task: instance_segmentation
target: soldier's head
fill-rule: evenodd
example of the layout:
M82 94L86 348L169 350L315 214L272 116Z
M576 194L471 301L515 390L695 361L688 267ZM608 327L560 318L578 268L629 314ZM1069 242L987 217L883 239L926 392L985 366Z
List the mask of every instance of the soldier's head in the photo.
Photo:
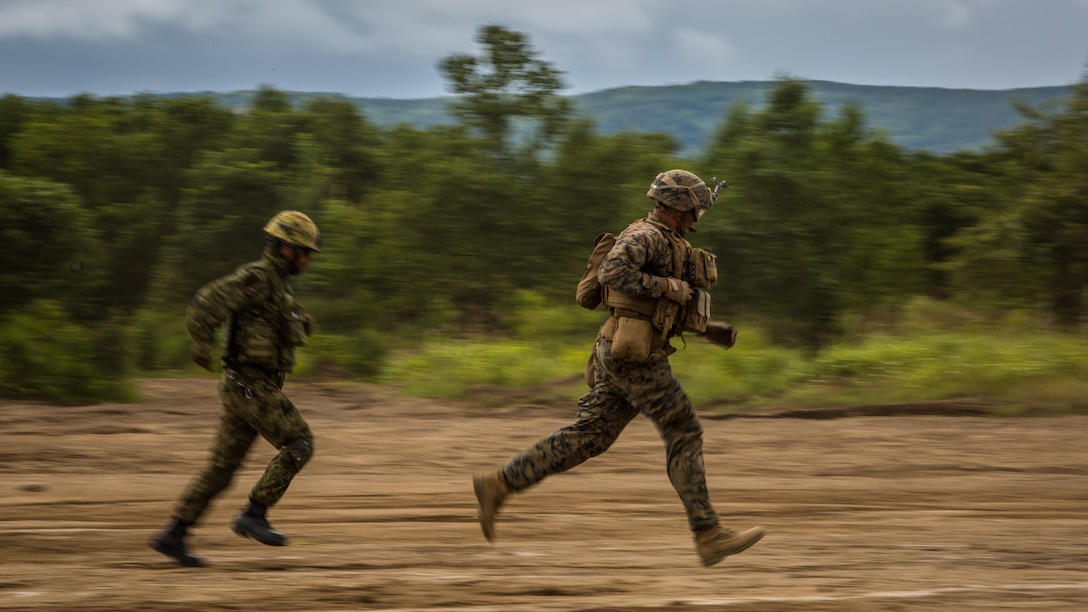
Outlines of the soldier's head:
M291 274L298 274L306 268L313 252L319 252L320 237L315 223L304 213L287 209L276 214L264 227L264 234L273 254L286 263Z
M648 197L655 202L655 208L661 214L679 223L681 233L685 233L712 206L717 196L696 174L681 169L674 169L657 174L647 193Z

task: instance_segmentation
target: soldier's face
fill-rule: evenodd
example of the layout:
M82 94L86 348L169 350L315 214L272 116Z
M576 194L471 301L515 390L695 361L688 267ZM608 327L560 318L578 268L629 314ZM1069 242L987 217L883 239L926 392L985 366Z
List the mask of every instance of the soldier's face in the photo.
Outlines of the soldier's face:
M295 256L294 260L295 266L300 273L308 267L312 254L312 252L308 249L295 248Z
M312 254L310 250L303 248L298 248L285 244L281 244L280 251L284 258L291 263L293 268L292 273L297 274L302 272L308 267Z
M684 233L691 228L691 226L699 221L706 209L701 208L697 208L692 210L686 211L680 220L680 223Z

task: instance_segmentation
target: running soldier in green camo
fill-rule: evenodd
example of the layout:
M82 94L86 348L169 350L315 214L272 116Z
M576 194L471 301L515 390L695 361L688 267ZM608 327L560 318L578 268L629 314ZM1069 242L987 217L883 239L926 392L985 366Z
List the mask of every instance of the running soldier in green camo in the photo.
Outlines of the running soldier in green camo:
M310 459L314 451L313 436L305 420L282 389L286 375L295 363L295 348L306 343L313 321L295 301L286 279L307 269L312 253L319 251L319 230L309 217L298 211L283 211L274 216L264 228L267 246L260 260L243 265L232 273L207 284L196 293L187 310L187 325L191 340L191 358L199 365L212 371L213 347L216 331L226 324L226 340L221 357L223 368L218 387L222 408L207 468L189 484L173 511L171 523L151 539L150 546L185 567L205 566L204 559L190 554L185 541L188 530L199 522L212 500L228 487L258 434L279 450L249 494L249 505L232 521L232 530L240 536L252 538L266 545L283 546L288 539L269 525L265 512L282 497L294 477Z
M647 193L656 205L647 218L632 223L618 236L596 271L594 290L602 291L600 298L586 305L580 292L579 303L591 308L604 302L611 315L600 330L586 375L591 390L580 398L575 422L558 430L516 455L495 472L473 476L479 522L486 540L493 541L495 517L508 495L530 488L550 475L566 471L607 450L635 415L644 414L653 422L666 444L668 477L683 503L701 562L708 567L755 544L765 533L761 526L739 532L719 526L719 519L709 499L702 452L702 430L692 406L670 366L667 356L675 351L668 339L689 330L729 348L737 337L731 325L710 320L708 287L717 280L715 256L702 249L693 249L684 236L714 202L724 182L716 182L713 191L695 175L682 169L659 173Z

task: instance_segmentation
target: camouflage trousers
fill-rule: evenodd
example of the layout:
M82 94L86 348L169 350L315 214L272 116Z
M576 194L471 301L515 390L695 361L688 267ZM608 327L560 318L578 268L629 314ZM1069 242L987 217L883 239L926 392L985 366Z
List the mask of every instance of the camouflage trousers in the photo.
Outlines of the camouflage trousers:
M607 450L626 426L637 414L642 413L654 423L666 446L667 472L672 485L683 503L691 530L699 530L718 525L718 517L709 499L702 450L702 429L691 403L671 369L667 356L657 350L646 363L634 363L612 359L610 339L598 340L592 359L595 370L592 389L580 398L575 423L559 429L518 454L502 467L502 472L513 490L524 490L550 475L566 471Z
M270 508L283 496L292 480L313 455L313 436L307 423L292 402L282 391L282 378L255 370L244 369L240 372L226 371L219 380L219 396L222 403L218 426L206 469L190 483L175 507L172 518L196 525L213 499L230 485L236 471L259 435L279 450L251 491L249 499Z

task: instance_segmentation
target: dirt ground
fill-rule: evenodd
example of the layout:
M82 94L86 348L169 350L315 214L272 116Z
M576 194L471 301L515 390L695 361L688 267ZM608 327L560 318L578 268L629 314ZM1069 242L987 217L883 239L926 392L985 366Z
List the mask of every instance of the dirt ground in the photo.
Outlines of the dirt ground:
M1006 419L946 414L905 414L893 409L831 412L812 419L767 410L758 418L704 418L706 464L712 496L725 524L740 528L762 523L769 533L758 545L709 569L698 564L681 506L665 475L662 444L649 421L637 418L608 453L512 499L498 520L498 541L490 546L479 533L470 479L474 470L489 469L572 418L575 400L525 397L466 404L404 398L386 387L288 382L287 390L315 430L317 453L269 518L293 539L290 546L273 549L233 535L228 526L273 450L260 441L234 483L195 532L194 550L212 563L207 568L183 569L146 547L147 538L165 522L177 495L205 461L217 410L214 379L146 380L141 403L66 408L11 401L0 405L0 610L474 610L685 610L1088 610L1088 417Z

